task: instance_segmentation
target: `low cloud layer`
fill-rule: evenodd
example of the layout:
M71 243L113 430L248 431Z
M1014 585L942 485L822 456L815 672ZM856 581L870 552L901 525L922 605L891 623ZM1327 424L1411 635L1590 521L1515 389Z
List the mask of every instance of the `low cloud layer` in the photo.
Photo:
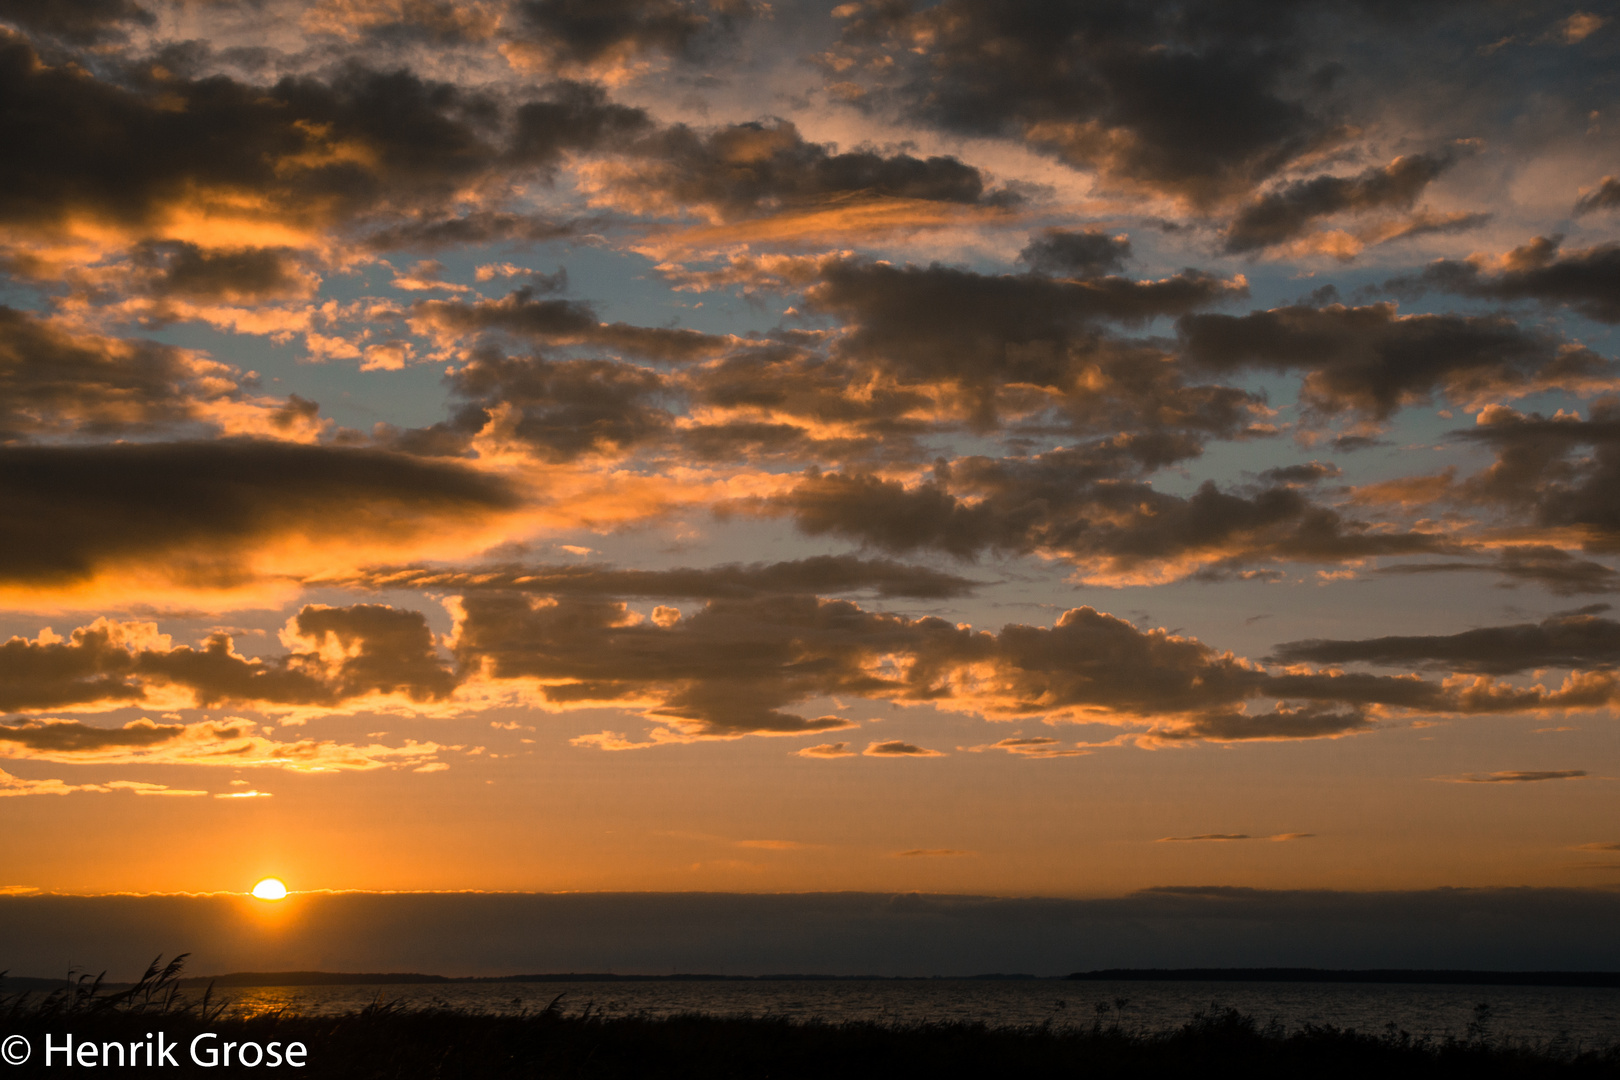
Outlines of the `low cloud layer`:
M700 893L339 893L292 897L299 918L273 939L250 930L261 915L244 896L0 896L0 914L14 935L14 972L47 977L89 952L116 978L134 978L150 960L183 939L197 973L299 969L493 975L572 971L855 974L924 976L1014 972L1051 975L1118 967L1370 967L1493 970L1588 970L1620 967L1620 904L1612 890L1539 888L1402 891L1269 890L1223 887L1166 887L1095 900L847 892L721 895Z

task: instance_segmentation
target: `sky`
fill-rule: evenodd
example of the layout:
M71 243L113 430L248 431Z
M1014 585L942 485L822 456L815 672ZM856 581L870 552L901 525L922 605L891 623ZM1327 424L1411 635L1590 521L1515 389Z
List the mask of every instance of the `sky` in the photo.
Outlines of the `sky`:
M1620 614L1620 74L1620 16L1563 2L861 0L836 5L773 0L0 0L0 891L17 897L240 892L274 874L296 893L910 893L1095 901L1183 888L1357 894L1524 888L1611 897L1620 880Z

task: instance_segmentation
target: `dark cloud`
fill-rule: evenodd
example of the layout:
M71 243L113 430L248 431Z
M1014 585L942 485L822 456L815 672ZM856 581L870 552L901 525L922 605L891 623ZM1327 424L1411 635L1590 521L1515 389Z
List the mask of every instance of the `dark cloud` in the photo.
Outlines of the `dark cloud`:
M936 264L925 268L842 259L825 265L805 296L808 310L837 318L845 328L835 344L834 355L878 368L904 383L951 389L979 424L993 425L1002 410L1055 408L1078 428L1107 431L1188 428L1232 434L1243 426L1254 398L1234 388L1190 385L1152 348L1116 341L1103 331L1106 323L1138 324L1247 295L1245 285L1190 269L1154 282L1114 276L1075 281L1035 274L990 276Z
M1342 470L1335 464L1313 461L1308 463L1278 467L1266 470L1260 474L1259 479L1268 486L1300 484L1312 484L1342 476Z
M293 621L295 633L313 646L312 651L301 657L294 653L294 662L314 663L316 657L325 657L327 644L338 645L342 658L334 662L322 661L324 683L342 699L373 693L403 693L416 702L446 698L454 688L455 678L437 656L434 636L421 613L372 604L359 604L343 607L312 605L303 607Z
M1508 254L1495 266L1478 257L1463 261L1443 260L1430 264L1419 277L1393 280L1385 287L1409 292L1428 288L1471 297L1499 300L1536 300L1543 304L1565 306L1589 318L1606 323L1620 323L1620 244L1610 242L1561 253L1562 235L1538 238Z
M1362 213L1385 208L1409 209L1423 189L1456 161L1455 153L1403 155L1384 167L1372 167L1351 178L1325 175L1290 183L1251 202L1240 210L1226 232L1225 249L1231 252L1250 252L1292 240L1306 233L1316 219L1343 213Z
M521 27L514 37L536 49L557 65L599 66L633 59L657 51L679 59L691 59L704 47L717 45L758 13L750 0L520 0L515 9Z
M241 399L235 370L174 347L146 341L116 339L72 332L46 319L0 305L0 444L73 433L98 436L150 433L203 420L207 404Z
M1488 444L1498 455L1492 466L1456 485L1450 496L1467 504L1499 510L1519 522L1528 519L1541 526L1573 529L1581 539L1581 545L1588 553L1613 553L1620 550L1620 401L1609 397L1595 402L1587 420L1564 416L1549 418L1501 407L1484 410L1476 427L1455 432L1452 438ZM1592 447L1591 454L1580 454L1582 447Z
M1285 643L1276 647L1276 661L1286 663L1309 662L1323 664L1359 662L1398 667L1415 667L1502 675L1544 668L1608 668L1620 663L1620 623L1588 614L1554 616L1541 622L1482 628L1450 635L1428 636L1392 636L1361 640L1308 640Z
M1223 492L1209 481L1188 497L1162 493L1131 476L1129 446L1104 446L1056 451L1029 458L968 458L937 466L931 479L911 486L869 475L809 472L795 488L765 504L767 512L788 513L806 533L843 535L894 553L933 548L968 559L988 550L1025 554L1037 551L1075 563L1097 577L1157 580L1275 560L1336 562L1373 556L1448 550L1452 544L1436 534L1380 531L1319 504L1294 487L1271 487L1247 496Z
M1305 833L1286 833L1263 836L1248 834L1234 834L1212 833L1178 837L1163 837L1156 841L1161 843L1174 842L1221 842L1255 840L1275 842L1283 842L1309 838L1313 838L1315 834Z
M614 145L653 126L652 121L643 110L611 103L601 86L568 80L559 80L544 87L538 99L527 101L514 110L510 157L517 162L528 165L555 166L567 152Z
M349 41L363 37L362 49L372 53L392 47L423 45L444 48L487 42L492 37L499 24L498 10L492 6L458 3L454 0L408 0L395 4L323 5L305 13L301 21L307 34L330 34Z
M1589 774L1583 770L1518 770L1497 772L1481 775L1469 775L1450 779L1452 783L1521 783L1582 778Z
M314 284L299 272L294 252L284 248L206 249L192 243L176 241L147 241L136 247L132 255L136 266L154 273L147 286L155 295L245 301L306 295Z
M77 721L51 719L26 721L0 725L0 745L9 744L29 750L56 753L92 752L107 749L146 748L173 741L186 733L186 726L182 724L157 724L148 719L137 720L115 729L93 727ZM230 729L224 737L235 737L236 731Z
M582 345L674 362L680 362L721 354L739 345L736 339L686 329L641 327L619 322L601 323L587 302L541 297L545 290L525 285L499 300L430 300L417 302L411 309L411 325L420 332L465 336L497 330L524 339L552 345Z
M553 169L565 152L587 148L646 123L642 113L607 103L598 90L568 82L539 87L531 100L510 110L493 96L399 71L385 72L350 64L325 79L291 76L265 89L221 75L190 78L159 67L129 69L119 80L94 76L80 66L44 64L24 40L9 34L0 39L0 87L9 105L0 118L0 142L9 147L0 171L0 224L44 228L80 215L133 228L157 223L165 210L198 198L253 199L275 213L298 221L348 220L357 216L390 217L447 205L453 195L512 172Z
M1376 572L1383 574L1417 574L1471 572L1495 572L1514 582L1522 581L1539 585L1556 595L1569 596L1596 593L1620 592L1620 573L1606 565L1578 557L1560 549L1546 545L1511 545L1501 550L1494 561L1486 562L1454 562L1398 564L1380 567Z
M0 646L0 712L21 712L77 706L135 704L145 700L150 687L172 687L188 693L197 707L335 706L372 693L401 694L417 702L443 699L453 691L456 678L437 657L432 633L420 613L364 604L341 608L312 605L302 608L288 627L305 650L265 659L240 656L230 635L215 632L199 647L171 645L148 624L123 624L100 620L62 640L14 638ZM153 745L180 736L183 727L135 723L116 733L86 734L79 725L42 722L0 729L0 742L7 739L35 749L70 750Z
M1030 242L1019 254L1019 258L1037 272L1077 278L1092 278L1120 272L1131 253L1129 238L1123 235L1113 236L1098 230L1075 231L1050 228L1037 236L1032 236Z
M1496 713L1541 708L1603 708L1615 698L1615 680L1588 682L1556 692L1479 683L1454 688L1411 678L1298 671L1278 676L1198 641L1159 630L1146 631L1088 607L1067 611L1052 628L1012 624L993 634L931 618L914 619L866 611L851 602L792 596L712 601L691 615L666 611L645 622L621 603L577 597L538 598L473 593L462 597L455 647L462 671L497 680L529 679L555 708L653 702L645 715L680 729L676 737L812 732L850 726L836 715L807 719L784 708L825 695L932 704L1003 718L1067 717L1140 726L1144 738L1167 741L1319 738L1371 729L1374 707L1420 713ZM1250 712L1248 706L1270 700L1271 708Z
M70 640L37 642L15 637L0 646L0 712L16 712L84 704L140 700L144 691L128 678L133 664L130 653L112 642L113 628L102 625L75 630Z
M867 4L853 10L843 45L852 57L889 56L893 75L882 80L911 115L958 133L1015 137L1076 167L1101 170L1117 182L1143 185L1205 204L1247 187L1334 135L1333 127L1284 87L1300 57L1291 44L1294 10L1277 5L1235 14L1216 4L1145 5L1122 2L1054 6L1034 0L951 0L916 12L907 4Z
M341 955L350 969L501 976L525 972L706 972L752 975L780 972L924 976L1016 971L1052 976L1102 968L1294 966L1337 969L1396 968L1532 971L1599 971L1620 969L1620 895L1607 888L1445 888L1405 891L1268 890L1236 887L1160 887L1117 897L1073 898L870 893L314 892L300 895L276 934L247 932L254 925L239 896L189 894L0 896L0 919L9 930L12 973L56 978L91 954L113 979L135 979L155 955L166 954L183 938L197 973L324 969Z
M1605 176L1598 187L1577 201L1572 211L1577 216L1601 210L1620 208L1620 178Z
M708 208L726 220L749 218L842 195L880 196L964 204L1008 202L1009 193L987 195L981 171L952 157L915 158L907 154L885 155L868 149L839 153L827 145L806 142L792 121L776 119L731 125L703 133L678 124L638 140L632 152L634 162L629 171L613 175L608 185L620 201L651 212Z
M592 359L558 360L481 355L448 377L453 393L471 403L458 411L453 424L469 436L484 428L493 409L505 406L515 411L504 416L503 430L534 448L545 460L566 461L591 453L621 453L665 434L673 425L673 415L661 405L668 399L664 375L635 365Z
M900 740L872 741L862 753L864 756L887 757L931 757L942 756L939 752Z
M1543 332L1527 330L1505 317L1425 314L1400 316L1392 303L1350 308L1336 303L1327 307L1293 306L1241 315L1186 314L1177 322L1183 355L1194 367L1230 375L1244 370L1303 371L1302 399L1311 410L1327 416L1351 410L1382 421L1404 406L1430 401L1436 394L1461 405L1482 398L1525 395L1552 388L1581 389L1614 376L1615 365L1595 352Z
M1455 212L1442 214L1424 211L1413 215L1389 229L1381 228L1374 232L1371 239L1378 243L1388 243L1423 236L1436 236L1453 235L1477 229L1493 220L1494 214L1487 212Z
M463 467L375 451L244 440L59 447L0 447L0 541L0 578L16 583L63 583L91 576L104 567L137 559L189 568L199 582L226 583L238 579L240 550L278 535L299 535L309 539L404 536L516 507L517 499L503 482Z
M387 251L401 249L436 250L448 247L474 246L499 241L529 244L572 237L578 234L584 226L578 221L557 221L539 216L493 211L476 211L456 217L425 216L380 227L367 233L364 243L374 251Z
M694 408L705 410L707 422L683 428L682 448L701 459L714 460L737 457L774 458L797 463L807 458L829 460L879 456L904 457L918 452L917 441L937 426L928 416L935 403L927 387L873 379L871 369L854 357L831 358L789 346L760 346L732 354L686 373L683 383Z
M666 627L633 620L622 603L573 597L538 603L522 597L470 595L463 598L465 617L458 626L457 653L462 666L501 679L529 677L544 681L544 697L557 703L659 698L650 715L686 725L705 735L818 731L850 726L834 716L813 720L781 711L783 705L828 693L874 691L886 682L864 670L864 662L883 640L910 638L910 622L897 617L872 615L847 602L800 596L711 602L700 611Z
M29 32L83 45L126 36L126 29L135 26L151 26L156 20L147 10L129 0L0 0L0 19Z
M558 596L744 599L771 594L816 594L869 591L878 596L941 599L970 595L979 583L932 568L850 555L820 555L791 561L658 570L621 569L608 565L531 565L468 570L415 567L373 568L360 577L344 580L345 585L377 589L404 588L439 591L502 591Z

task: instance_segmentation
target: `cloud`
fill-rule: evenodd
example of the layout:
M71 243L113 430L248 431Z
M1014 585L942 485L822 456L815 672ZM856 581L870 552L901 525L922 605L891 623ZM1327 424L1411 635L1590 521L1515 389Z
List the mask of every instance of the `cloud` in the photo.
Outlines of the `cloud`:
M1610 852L1620 852L1620 842L1604 843L1606 842L1595 842L1576 846L1575 850Z
M456 200L507 178L553 170L568 152L601 146L648 126L646 114L608 102L601 88L563 81L544 84L510 108L488 92L425 79L406 70L376 71L352 62L338 65L326 79L291 75L268 87L246 84L221 73L195 78L155 63L124 67L120 79L96 76L82 66L46 63L22 38L8 33L0 41L0 69L11 104L0 123L0 139L27 168L7 170L0 178L0 226L36 233L92 223L139 234L162 229L171 240L196 241L180 227L206 217L211 245L235 231L308 241L323 229L371 220L386 227L388 217L442 216Z
M1455 440L1485 444L1497 454L1494 464L1456 484L1447 483L1442 495L1462 505L1493 509L1515 520L1563 531L1590 554L1612 553L1620 549L1620 401L1608 396L1595 402L1586 420L1562 413L1549 418L1536 413L1525 414L1501 405L1482 410L1474 427L1451 433ZM1607 577L1565 563L1561 568L1581 572L1599 581ZM1595 448L1589 455L1577 452L1586 445Z
M894 853L893 857L900 858L946 858L972 856L978 853L968 850L941 848L929 848L925 849L913 849Z
M1353 177L1322 175L1306 180L1293 181L1250 202L1237 213L1226 232L1225 247L1228 252L1250 252L1290 241L1306 233L1315 220L1343 213L1361 214L1385 208L1409 209L1423 189L1458 160L1454 151L1429 154L1413 154L1397 158L1385 166L1370 168Z
M136 246L131 255L135 265L149 275L146 287L157 296L177 296L235 302L303 298L311 294L320 279L300 271L296 257L290 249L265 247L207 248L183 241L146 241Z
M528 64L609 76L655 53L687 61L730 40L736 32L762 10L748 0L520 0L515 6L515 25L508 31L517 56Z
M1228 280L1190 269L1155 281L1115 276L1070 280L1035 273L992 275L936 264L925 267L840 258L820 262L818 279L805 290L806 311L835 318L842 327L832 344L832 358L879 374L879 387L892 380L925 395L935 406L983 431L999 424L1004 414L1049 418L1083 432L1190 430L1231 435L1244 429L1259 398L1236 388L1188 385L1180 370L1151 345L1117 340L1108 329L1115 324L1135 325L1247 296L1247 284L1241 277Z
M462 466L367 450L236 439L210 441L72 446L0 446L0 500L9 510L0 523L0 581L27 586L66 585L118 567L147 576L159 571L218 588L252 578L244 556L280 538L296 537L304 545L404 539L488 519L517 508L519 498L503 480Z
M1444 314L1399 315L1394 304L1361 307L1297 305L1242 315L1188 314L1177 322L1182 354L1193 368L1224 374L1252 371L1303 372L1300 397L1312 412L1330 417L1348 410L1382 422L1403 407L1429 402L1437 395L1458 405L1483 404L1558 388L1579 393L1615 385L1615 363L1586 348L1542 331L1527 330L1505 317Z
M1427 266L1420 276L1393 280L1385 288L1416 293L1425 288L1472 297L1507 301L1532 299L1548 306L1565 306L1590 319L1609 324L1620 323L1620 292L1613 284L1620 271L1620 244L1609 242L1561 253L1562 235L1541 236L1494 261L1478 255L1465 260L1440 260Z
M1620 178L1605 176L1598 186L1578 199L1572 210L1573 214L1577 216L1601 210L1620 208Z
M899 740L872 741L862 753L866 756L883 757L933 757L944 756L942 752L925 748Z
M198 648L174 644L151 623L121 623L103 618L63 639L45 631L36 640L14 637L0 646L0 711L23 712L70 707L112 707L149 701L153 692L166 702L173 694L203 709L223 704L272 709L331 707L372 697L397 696L418 704L445 699L455 688L455 678L436 655L433 637L422 614L378 605L354 605L346 608L306 605L289 622L282 639L296 651L267 660L239 655L229 634L215 632ZM179 730L142 721L120 736L128 742L159 742L175 736ZM46 727L59 738L70 729ZM107 738L86 728L80 735Z
M979 753L989 750L1000 750L1016 756L1039 758L1086 756L1094 752L1088 749L1066 748L1060 740L1048 737L1013 737L982 745L957 748L969 752Z
M1013 137L1076 168L1101 171L1112 185L1139 185L1206 205L1269 175L1287 162L1333 139L1332 125L1283 90L1284 78L1299 57L1291 40L1296 22L1289 12L1274 9L1264 18L1228 18L1199 4L1188 10L1108 4L1058 6L996 0L950 0L919 11L906 4L848 4L839 10L846 21L841 46L828 58L840 69L876 71L874 97L893 99L909 117L964 135Z
M1286 643L1276 647L1276 659L1283 663L1310 662L1324 664L1363 662L1389 666L1419 666L1466 672L1508 674L1543 668L1608 668L1620 664L1620 623L1589 614L1553 616L1539 623L1482 628L1445 636L1392 636L1353 641L1309 640Z
M1294 669L1279 675L1198 641L1161 630L1146 631L1088 607L1067 611L1050 628L1010 623L995 634L937 620L867 612L851 602L795 596L713 601L671 623L644 622L623 604L596 599L469 595L460 600L455 649L461 670L494 693L510 680L531 688L533 702L555 710L614 705L638 709L661 726L640 744L608 731L582 741L617 748L748 734L810 733L854 726L836 715L807 719L784 708L817 697L856 697L952 709L998 719L1067 719L1135 727L1149 744L1197 739L1228 741L1333 737L1372 729L1382 714L1476 714L1609 708L1620 690L1620 678L1600 672L1576 673L1557 689L1511 687L1478 675L1432 683L1413 677L1387 677Z
M937 156L921 159L905 154L886 155L866 150L838 153L826 145L806 141L791 121L775 119L722 126L702 134L680 123L641 137L623 160L590 165L583 171L597 201L642 214L706 214L715 222L755 218L844 197L1001 206L1017 200L1006 192L988 193L981 171L952 157Z
M1259 836L1248 834L1221 834L1214 833L1180 837L1163 837L1156 841L1160 843L1173 842L1221 842L1255 840L1282 842L1311 838L1315 835L1308 833L1284 833L1267 836Z
M807 733L852 727L849 721L830 716L810 719L780 711L779 706L846 687L853 691L882 684L862 669L872 635L881 638L889 624L902 629L906 621L868 614L851 604L799 596L767 597L744 601L718 600L666 627L635 620L622 602L580 597L549 599L469 594L462 599L455 646L461 667L495 679L536 679L544 700L566 707L591 701L644 704L648 716L697 734L726 736L751 732Z
M851 555L820 555L789 561L656 570L623 569L606 564L483 566L475 570L420 567L371 567L361 574L327 583L349 587L467 592L496 591L562 596L742 599L771 594L820 594L871 590L876 596L944 599L970 595L980 583L933 568Z
M1259 479L1264 483L1272 485L1307 485L1342 476L1342 470L1336 464L1313 461L1307 463L1277 467L1259 473Z
M448 748L436 743L407 740L403 746L357 745L314 739L279 741L256 733L257 725L243 719L162 725L143 718L116 728L96 728L75 720L41 719L0 725L0 757L68 764L129 764L207 766L231 768L274 768L297 772L365 771L427 764ZM130 782L114 781L91 790L131 786Z
M130 0L4 0L0 4L0 19L14 24L29 32L81 45L126 38L128 29L140 26L151 26L155 21L153 14Z
M532 447L543 460L566 461L585 455L623 453L663 435L674 425L674 415L662 405L670 398L665 378L657 372L633 365L593 359L548 360L537 357L519 359L488 354L479 356L448 378L453 392L470 403L458 410L451 425L469 437L483 429L503 406L501 432Z
M845 742L819 744L802 748L794 752L797 756L813 758L836 758L856 756L856 752L850 749L850 744Z
M1109 583L1156 582L1280 561L1335 562L1367 557L1451 550L1454 544L1439 534L1377 529L1320 503L1292 486L1274 486L1251 495L1224 492L1208 481L1187 497L1160 492L1133 476L1132 450L1153 450L1115 442L1021 458L969 458L937 464L929 478L911 485L865 473L807 473L791 490L749 507L760 512L788 514L809 535L839 534L896 553L935 548L968 559L988 550L1023 554L1037 552L1075 564L1086 580Z
M183 797L206 796L207 791L172 788L162 784L127 780L115 780L104 783L70 784L60 779L29 779L17 777L0 768L0 798L39 795L65 795L77 793L103 793L126 792L141 796L170 796ZM0 895L19 895L19 893L0 890Z
M577 301L539 297L542 292L533 286L520 287L499 300L420 300L411 307L410 324L415 332L449 341L496 330L529 341L554 346L583 346L636 355L668 362L685 362L719 355L746 344L743 340L727 335L712 335L688 329L640 327L620 322L600 323L590 305Z
M701 971L741 975L781 972L922 976L1018 971L1050 976L1106 968L1274 966L1545 971L1614 970L1620 966L1620 898L1612 888L1441 888L1421 890L1290 890L1194 886L1083 898L853 892L826 893L566 892L309 893L298 897L298 919L285 920L274 934L254 933L240 895L2 896L0 914L13 938L12 971L40 975L66 970L81 954L108 957L109 979L132 979L176 938L186 938L197 972L320 970L339 949L356 970L509 975L519 972L621 971L638 972Z
M470 246L502 241L517 243L537 243L574 237L584 228L581 222L569 220L558 221L539 215L487 210L476 210L457 216L442 216L432 213L420 214L403 221L369 230L364 237L364 245L374 251L384 252L398 249L437 250L448 247Z
M805 718L785 707L820 697L850 697L941 707L997 719L1081 719L1133 727L1147 743L1331 737L1371 729L1382 714L1480 714L1608 708L1620 693L1620 676L1611 670L1575 670L1559 688L1495 683L1460 659L1443 683L1293 668L1279 675L1193 639L1137 627L1088 607L1069 610L1051 627L1011 624L994 633L938 620L870 612L849 601L773 593L711 600L693 612L661 611L648 621L621 602L594 595L528 596L506 592L469 592L452 601L454 671L442 661L422 614L378 605L304 606L282 633L290 652L266 658L243 657L223 631L198 646L175 645L152 624L99 621L62 639L45 630L37 639L14 638L0 648L0 708L19 713L61 708L100 709L140 704L246 707L299 718L335 708L451 709L518 701L556 711L613 706L637 710L660 726L639 743L613 731L575 738L574 744L627 750L706 738L829 732L856 726L837 714ZM184 734L178 727L139 722L117 733L41 720L11 726L7 738L36 752L107 748L167 745ZM980 747L1033 756L1078 756L1048 740L1014 738ZM912 744L892 740L867 747L876 756L909 754Z
M73 332L58 322L0 305L0 382L6 390L0 398L0 444L71 434L97 436L148 434L211 425L237 410L248 411L237 370L190 351L157 343Z
M1548 771L1520 770L1518 771L1502 771L1485 774L1474 774L1457 777L1449 777L1436 778L1446 782L1459 783L1526 783L1583 778L1589 775L1585 770L1568 770Z
M1119 273L1131 255L1130 240L1124 235L1111 236L1099 230L1074 231L1053 228L1031 237L1030 242L1019 254L1019 260L1026 263L1037 272L1081 279L1093 278Z
M488 41L500 23L500 5L489 0L454 3L447 0L316 0L301 10L297 23L304 32L330 48L334 38L346 44L358 44L367 51L380 52L409 43L428 44L442 48Z
M1377 567L1374 573L1407 575L1414 574L1467 572L1491 572L1501 574L1511 582L1523 581L1536 584L1559 596L1620 592L1620 572L1601 563L1580 558L1560 549L1545 545L1510 545L1501 549L1494 560L1489 562L1404 563Z

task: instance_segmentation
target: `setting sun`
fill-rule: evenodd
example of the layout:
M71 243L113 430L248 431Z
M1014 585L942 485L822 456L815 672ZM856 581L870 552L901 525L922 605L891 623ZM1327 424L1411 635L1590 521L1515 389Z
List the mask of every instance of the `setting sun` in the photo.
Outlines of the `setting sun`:
M267 878L258 882L251 891L251 895L261 900L276 901L284 899L288 891L284 883L277 878Z

